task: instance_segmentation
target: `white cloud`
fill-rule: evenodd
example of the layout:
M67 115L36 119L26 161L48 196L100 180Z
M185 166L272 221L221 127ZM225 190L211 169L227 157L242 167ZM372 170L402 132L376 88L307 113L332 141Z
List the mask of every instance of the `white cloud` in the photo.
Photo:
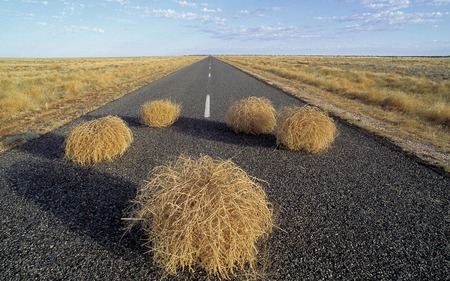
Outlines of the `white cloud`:
M36 22L36 25L43 26L47 26L47 23L45 22Z
M267 12L281 12L283 8L279 7L271 7L269 8L261 8L253 10L251 10L243 9L238 12L238 16L236 17L239 17L247 15L252 15L262 17L268 17Z
M424 5L422 4L437 6L450 5L450 0L335 0L337 1L346 3L351 2L356 2L362 5L367 8L373 9L394 10L403 9L414 6L419 5Z
M121 5L128 4L129 2L129 0L104 0L107 2L113 2L117 3Z
M70 1L64 1L62 11L57 14L51 17L60 20L61 22L64 18L74 14L74 13L79 12L79 11L84 9L86 5L82 4L76 4Z
M213 36L213 37L225 40L263 40L265 41L272 40L305 39L315 38L319 38L320 36L316 34L309 34L298 28L293 26L286 26L280 25L274 26L263 25L255 27L242 27L226 28L205 28L201 30L207 33Z
M24 3L39 4L48 5L49 3L48 1L44 1L30 0L23 0L20 2Z
M412 1L408 0L362 0L361 3L368 8L373 9L392 10L396 10L406 8L410 6Z
M341 29L347 32L392 30L401 29L411 25L424 24L435 24L441 21L445 17L450 14L447 12L442 12L438 11L434 12L408 12L409 8L420 4L435 5L443 5L443 3L450 3L450 0L365 0L360 0L359 2L366 8L368 9L368 12L344 16L320 17L316 17L315 20L340 22L347 24Z
M33 13L22 12L10 11L5 11L8 13L8 17L15 18L22 20L26 20L33 21L37 16Z
M226 19L224 18L212 16L210 15L200 14L189 12L179 12L172 9L151 9L147 7L140 7L138 6L133 8L136 10L140 10L144 16L148 16L168 18L183 20L195 21L195 20L203 22L214 22L215 24L222 25L226 23Z
M104 33L104 30L101 28L96 27L80 26L73 25L71 26L64 26L63 28L63 32L66 33L74 33L87 32L100 33Z
M152 15L158 17L162 17L178 19L191 20L197 19L198 15L194 13L188 12L178 12L174 10L170 9L153 9L151 10L147 10L147 15Z
M183 7L197 7L197 4L196 3L192 3L185 1L174 1Z
M181 1L174 1L174 2L179 4L180 6L184 7L188 7L195 8L201 6L208 6L208 4L206 3L200 3L190 2L183 0Z
M439 6L448 5L450 4L450 0L423 0L421 1L429 5Z
M205 7L206 8L201 9L202 12L210 13L214 13L223 12L223 10L219 8L217 9L209 9Z

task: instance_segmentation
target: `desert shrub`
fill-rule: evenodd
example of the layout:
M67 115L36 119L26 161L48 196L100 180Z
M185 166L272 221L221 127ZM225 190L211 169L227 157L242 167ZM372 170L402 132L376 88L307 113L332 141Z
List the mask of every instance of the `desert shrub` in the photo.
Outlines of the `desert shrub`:
M102 118L96 119L83 124L72 129L65 141L65 157L81 165L89 165L104 161L111 161L124 153L133 141L133 137L131 131L123 120L116 116L107 116Z
M251 97L237 101L229 108L226 119L227 124L235 133L260 134L268 134L274 131L276 123L275 110L271 102L267 98L259 97Z
M335 138L336 134L336 127L332 118L317 108L309 106L302 107L285 108L280 114L277 121L277 128L276 132L277 144L281 144L292 150L302 150L308 152L316 153L325 150L331 145Z
M80 81L68 81L63 87L64 91L65 91L72 94L79 94L81 90L82 86L83 88L83 83Z
M169 100L157 100L155 101L150 101L143 104L140 109L140 118L142 123L147 126L160 128L161 127L166 127L172 125L178 118L181 110L181 106Z
M450 128L450 104L445 102L441 102L439 103L435 103L432 107L426 108L426 109L422 114L431 121L435 123L436 124L440 124L445 128Z
M23 143L39 138L40 135L36 133L29 131L28 132L20 134L14 135L9 136L5 138L4 142L8 145L11 145L15 143Z
M151 177L140 190L136 198L136 210L131 220L140 223L149 238L154 262L171 274L176 274L180 269L192 271L199 267L204 269L208 274L227 279L237 273L248 273L255 272L255 262L258 251L256 245L257 241L266 237L271 231L273 223L271 206L268 202L260 181L250 176L230 160L224 161L216 160L208 156L203 156L197 159L181 156L176 161L155 168L151 173Z
M419 105L414 96L406 94L406 93L398 91L392 91L387 94L385 98L381 103L384 106L403 112L415 112L419 111L417 109Z

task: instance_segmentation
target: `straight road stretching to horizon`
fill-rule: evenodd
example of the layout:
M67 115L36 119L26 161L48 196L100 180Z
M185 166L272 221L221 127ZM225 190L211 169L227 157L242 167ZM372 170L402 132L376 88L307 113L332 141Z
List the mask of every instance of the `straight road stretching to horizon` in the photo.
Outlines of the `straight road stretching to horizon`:
M285 106L303 105L301 101L265 84L214 58L208 57L125 96L25 145L0 155L0 280L56 279L61 280L156 280L164 276L164 272L152 264L152 256L142 244L146 236L137 228L125 233L126 224L121 218L127 217L131 202L151 169L183 154L196 157L202 155L232 160L251 175L268 182L266 192L275 209L277 226L262 247L261 266L264 270L263 280L320 280L324 279L401 280L450 280L450 214L449 197L450 177L423 164L386 141L336 119L339 134L328 152L317 154L290 151L276 147L274 136L237 135L227 128L224 120L228 108L233 101L250 96L263 96L270 99L277 110ZM85 168L64 160L64 140L71 128L83 122L107 115L118 115L128 123L134 135L134 142L128 151L116 161ZM154 129L140 125L138 118L139 107L144 101L167 98L182 104L181 118L170 128ZM207 280L206 273L199 271L195 273L184 273L166 280Z

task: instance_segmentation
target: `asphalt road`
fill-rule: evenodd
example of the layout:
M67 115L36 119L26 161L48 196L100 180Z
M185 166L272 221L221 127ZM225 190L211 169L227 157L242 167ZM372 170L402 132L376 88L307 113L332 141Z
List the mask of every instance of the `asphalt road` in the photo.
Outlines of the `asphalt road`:
M19 148L0 155L0 280L153 280L164 277L164 273L152 265L152 257L142 245L145 236L138 228L124 234L125 223L120 219L125 217L137 190L152 168L184 154L195 156L206 154L216 158L231 159L250 174L268 182L267 195L276 208L278 226L264 245L261 265L265 270L264 280L334 280L338 279L375 280L450 280L450 176L437 172L383 140L338 120L339 135L329 151L316 155L275 148L275 137L237 135L227 128L224 122L227 109L234 100L253 95L269 97L277 109L287 105L302 105L301 101L287 95L213 58L207 58L121 98ZM101 164L91 168L83 168L63 160L63 141L72 127L83 122L110 114L118 115L128 122L134 135L134 143L123 157L112 163ZM138 123L138 108L144 101L168 97L183 105L181 117L173 127L165 129L150 129ZM200 272L183 274L179 280L207 280L206 274ZM206 95L210 96L210 118L204 118Z

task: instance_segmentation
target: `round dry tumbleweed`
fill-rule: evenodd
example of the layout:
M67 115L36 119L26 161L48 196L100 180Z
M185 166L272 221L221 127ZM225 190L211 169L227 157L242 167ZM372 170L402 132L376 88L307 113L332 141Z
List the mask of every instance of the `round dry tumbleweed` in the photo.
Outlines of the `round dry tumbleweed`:
M137 205L133 220L141 223L149 238L154 262L165 269L171 274L176 274L179 269L193 271L197 268L202 268L209 274L225 278L236 275L236 271L247 272L254 270L257 253L256 242L270 234L273 224L271 207L259 180L251 177L230 160L224 161L214 159L208 156L203 156L197 159L181 156L174 162L155 168L145 186L139 191L135 201Z
M226 119L227 126L237 133L256 134L254 135L263 134L268 134L272 133L276 125L275 110L269 99L261 97L250 97L245 99L237 101L231 105L228 111Z
M143 104L140 109L140 119L143 124L150 127L154 127L158 128L167 127L173 124L178 118L181 110L181 106L169 100L156 100L154 101L150 101Z
M65 157L81 165L89 165L104 161L111 161L117 157L121 156L129 147L133 140L133 136L131 131L123 120L116 116L107 116L102 118L96 119L85 123L72 129L65 141Z
M277 120L277 127L276 132L277 144L281 144L292 150L300 150L315 153L325 150L331 146L336 136L336 126L332 118L331 118L325 113L317 108L309 106L302 107L286 108L280 114Z

